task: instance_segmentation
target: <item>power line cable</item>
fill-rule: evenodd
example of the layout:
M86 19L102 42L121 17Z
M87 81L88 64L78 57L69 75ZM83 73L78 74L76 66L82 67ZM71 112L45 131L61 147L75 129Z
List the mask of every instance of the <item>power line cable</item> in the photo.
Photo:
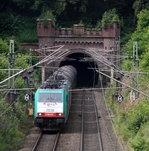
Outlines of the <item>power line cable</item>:
M99 74L102 91L102 94L103 98L106 108L107 111L109 116L110 117L111 117L112 113L112 112L108 106L107 104L105 95L103 86L101 74ZM111 123L114 130L114 132L117 138L118 142L120 145L122 150L124 150L124 148L122 144L119 139L118 135L117 135L115 126L112 119L110 118L110 120ZM110 135L109 137L111 138ZM108 132L108 129L107 130Z
M115 79L116 78L113 78L106 74L98 70L96 70L97 72L115 81L133 90L149 98L149 95L144 93L144 92L141 91L130 86L120 81Z
M59 53L61 52L59 50L63 47L65 46L62 46L56 50L56 52L53 53L47 56L43 59L34 65L24 69L11 76L10 77L5 79L6 80L1 81L0 84L1 84L16 76L22 73L27 70L37 66L49 60L50 59L52 59L52 55L54 55L54 53L58 54L56 53L60 52ZM54 61L55 60L51 60L49 63ZM62 56L57 56L57 59L60 57Z

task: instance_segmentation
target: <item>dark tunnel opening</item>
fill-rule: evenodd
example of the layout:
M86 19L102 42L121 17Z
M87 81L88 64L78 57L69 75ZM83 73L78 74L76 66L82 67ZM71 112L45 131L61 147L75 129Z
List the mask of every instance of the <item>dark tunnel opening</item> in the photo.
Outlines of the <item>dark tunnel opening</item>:
M60 65L61 66L67 65L71 65L75 67L77 71L77 87L96 87L98 84L98 77L99 77L97 72L96 72L94 68L97 68L97 65L90 56L82 53L74 53L69 55L68 55L66 59L67 60L62 61ZM91 61L87 61L83 60L84 58L88 59L89 58L93 60Z

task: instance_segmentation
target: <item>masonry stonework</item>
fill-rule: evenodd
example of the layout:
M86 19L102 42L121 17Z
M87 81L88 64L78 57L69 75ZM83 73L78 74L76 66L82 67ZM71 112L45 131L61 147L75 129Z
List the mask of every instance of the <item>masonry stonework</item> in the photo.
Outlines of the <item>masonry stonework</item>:
M77 48L81 49L80 48L86 49L84 48L97 48L101 49L110 50L114 49L116 44L116 41L119 40L120 34L120 28L119 23L115 22L110 26L106 28L104 28L100 30L92 29L88 29L83 25L76 24L71 28L55 28L54 23L53 21L49 19L48 22L48 23L45 27L44 22L44 20L40 19L38 19L37 22L37 33L39 45L39 48L47 47L51 46L60 45L65 45L64 49L65 48L68 49L73 48L77 49Z

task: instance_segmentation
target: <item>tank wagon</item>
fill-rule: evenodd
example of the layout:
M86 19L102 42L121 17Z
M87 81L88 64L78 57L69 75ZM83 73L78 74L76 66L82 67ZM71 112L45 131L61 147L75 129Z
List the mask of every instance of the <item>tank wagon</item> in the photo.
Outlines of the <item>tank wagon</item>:
M50 76L37 90L35 94L34 109L34 115L35 125L39 127L50 127L50 128L54 127L58 127L66 122L69 114L69 111L71 103L71 92L68 90L74 88L76 84L77 71L76 70L73 66L67 65L69 66L63 66L61 67Z

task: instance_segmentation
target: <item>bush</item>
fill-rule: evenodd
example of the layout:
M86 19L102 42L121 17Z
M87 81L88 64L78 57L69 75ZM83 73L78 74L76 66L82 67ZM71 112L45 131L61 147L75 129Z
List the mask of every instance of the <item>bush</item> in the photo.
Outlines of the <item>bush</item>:
M132 107L128 113L128 121L127 119L128 124L128 128L131 132L136 134L143 124L149 121L149 104L147 102L143 101L142 101L140 102L139 102Z
M149 122L148 122L143 125L142 126L135 137L132 139L130 141L131 146L133 147L135 151L148 151L149 149L149 136L148 138L149 134Z
M149 70L149 51L145 52L141 57L142 58L140 62L140 70L148 72Z
M44 20L44 26L47 27L48 27L48 19L51 19L53 22L54 24L56 20L54 15L53 15L52 11L48 10L45 11L43 11L43 12L40 17L40 18Z
M119 132L119 133L125 142L130 146L136 151L148 151L149 147L149 141L148 137L149 133L148 127L149 129L148 123L149 125L149 105L147 101L146 100L142 100L142 101L137 103L133 106L126 112L126 110L121 111L116 119L116 123L117 129Z
M107 11L103 14L101 22L100 19L97 23L96 27L97 29L104 28L105 28L112 25L113 22L120 22L119 16L118 15L116 9L112 9L112 10Z
M27 117L25 113L25 108L21 105L15 105L15 111L13 107L6 103L1 100L0 103L0 114L1 112L0 121L1 121L0 126L0 147L1 151L6 151L14 149L17 149L19 147L21 140L24 135L22 131L18 128L22 126L22 121L26 122ZM7 112L6 110L7 108Z
M19 32L19 26L21 23L21 17L17 15L11 11L6 11L6 12L1 14L0 16L0 20L3 20L1 21L0 22L0 34L3 38L4 37L15 35Z
M138 20L137 25L137 30L141 30L149 26L149 10L145 10L147 9L143 10L137 15Z
M131 60L125 60L122 65L122 68L127 71L131 71L131 70L133 66L133 61Z
M0 62L0 68L3 69L7 69L8 67L8 59L5 54L1 54L0 59L1 57ZM0 70L0 81L5 79L8 75L8 71Z
M136 41L138 42L138 54L141 56L145 51L149 50L149 16L148 18L149 14L149 10L142 10L138 15L138 20L137 27L136 31L132 34L131 38L126 45L124 51L125 49L125 54L128 55L132 56L133 52L133 42Z
M21 25L20 23L20 31L17 35L16 39L18 40L16 41L23 42L28 42L26 43L31 42L36 42L38 41L37 37L36 24L36 19L32 18L28 19L24 18L24 22L23 20Z
M3 53L7 54L9 50L9 48L8 43L4 40L0 39L0 54Z

